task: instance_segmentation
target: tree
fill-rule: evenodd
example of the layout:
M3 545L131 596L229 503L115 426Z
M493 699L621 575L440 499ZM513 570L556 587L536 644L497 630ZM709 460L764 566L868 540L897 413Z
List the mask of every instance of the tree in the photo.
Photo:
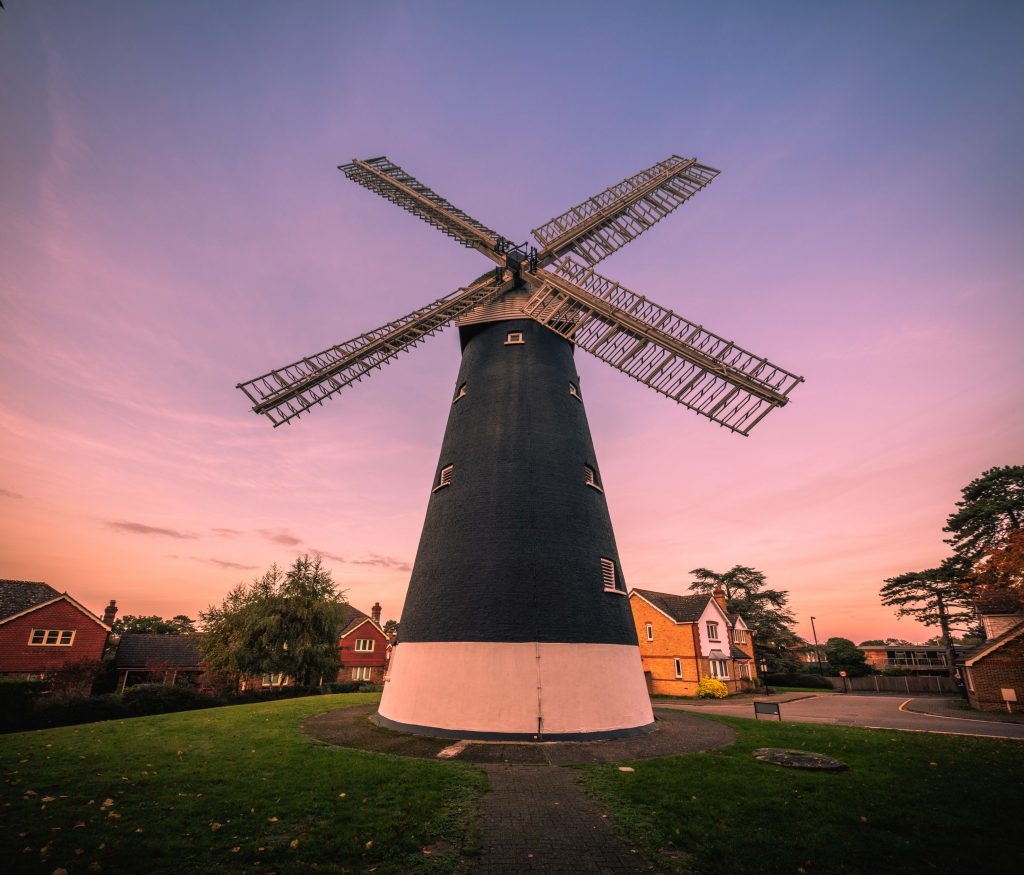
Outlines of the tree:
M240 584L230 591L219 606L213 606L200 614L206 634L200 648L211 669L237 678L271 672L281 672L304 686L335 678L339 669L338 633L344 614L345 597L336 590L329 570L323 567L321 557L298 557L286 573L274 564L261 578L254 579L250 585Z
M987 555L993 553L1006 544L1011 532L1024 526L1024 465L991 468L964 488L961 500L956 503L958 510L949 516L944 531L952 535L947 540L964 569L972 568Z
M186 615L177 615L168 620L156 615L126 615L115 620L112 625L113 634L136 633L165 634L179 635L191 634L196 631L194 621Z
M872 639L860 642L858 646L862 647L869 646L910 646L912 643L904 639L890 637L885 639Z
M390 636L396 634L399 628L399 622L393 619L389 619L384 624L382 628L386 635Z
M787 607L788 595L786 591L765 588L766 578L762 572L746 566L737 565L728 571L720 574L705 568L698 568L689 572L697 579L690 586L691 591L711 595L719 586L725 591L727 612L740 615L753 633L758 659L766 663L772 672L794 670L798 665L792 651L802 642L793 630L796 619Z
M827 640L825 646L826 657L830 666L837 671L845 671L851 676L857 676L868 674L870 670L866 663L866 657L864 651L857 647L851 640L840 637L832 637Z
M945 649L949 652L951 665L953 646L951 628L954 624L970 623L974 618L970 591L964 585L955 563L947 562L939 567L916 572L908 572L885 580L885 584L880 591L881 602L885 605L895 607L897 617L910 616L927 626L939 626Z
M1018 602L1024 603L1024 528L1018 528L1008 533L1002 545L989 552L974 568L974 584L982 594L1000 593L1014 596Z

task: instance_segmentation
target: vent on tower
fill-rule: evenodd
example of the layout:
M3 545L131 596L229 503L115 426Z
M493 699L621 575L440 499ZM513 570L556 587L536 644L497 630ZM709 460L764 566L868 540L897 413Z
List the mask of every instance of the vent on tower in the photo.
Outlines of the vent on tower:
M447 465L441 469L438 484L431 490L435 492L444 487L451 485L454 466L452 465Z
M515 345L524 344L523 332L515 331L507 333L505 345Z
M567 385L569 385L569 394L573 397L575 397L578 401L582 402L581 394L577 385L571 382Z
M600 558L604 587L605 591L623 593L625 588L621 585L617 571L615 562L608 558Z
M596 473L594 469L588 465L584 465L585 481L586 485L590 486L600 492L603 492L603 489L598 482L596 477Z
M457 402L466 395L466 383L462 383L459 387L456 395L453 400L453 404Z

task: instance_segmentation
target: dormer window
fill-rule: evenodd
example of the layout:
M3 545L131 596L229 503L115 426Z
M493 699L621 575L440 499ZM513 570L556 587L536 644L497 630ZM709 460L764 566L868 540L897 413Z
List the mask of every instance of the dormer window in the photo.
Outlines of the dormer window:
M606 558L600 558L603 583L605 592L615 592L621 594L625 594L625 588L615 563L612 559Z
M435 492L447 486L451 485L453 476L454 466L452 465L447 465L441 469L438 482L432 491Z
M569 382L568 387L570 396L575 397L578 401L582 402L582 400L579 388L575 383Z
M739 629L735 629L733 637L735 642L740 644L745 643L746 639L746 635L745 630Z
M706 623L708 638L711 641L719 641L719 623L709 621Z
M457 392L454 398L452 403L454 404L466 395L466 383L462 383L458 388Z
M600 492L603 492L603 489L598 482L596 477L596 473L594 469L588 465L584 465L585 484L595 489Z
M519 331L511 331L507 333L505 345L519 345L524 344L524 339L523 332Z

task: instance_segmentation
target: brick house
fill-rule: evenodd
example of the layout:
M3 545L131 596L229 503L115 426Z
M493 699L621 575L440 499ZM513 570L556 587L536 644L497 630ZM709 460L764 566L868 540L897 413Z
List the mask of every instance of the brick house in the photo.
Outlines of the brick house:
M355 680L378 684L383 684L392 648L392 642L381 626L381 605L375 602L371 610L371 617L349 605L349 620L339 634L339 647L342 665L337 678L339 682Z
M650 693L660 695L695 695L701 677L716 677L726 684L731 694L752 686L757 674L752 633L740 616L730 615L725 609L725 596L719 589L712 598L705 595L677 595L633 588L629 596L639 644L642 663Z
M859 648L864 652L866 664L878 672L888 669L901 669L918 676L950 676L951 670L947 652L940 647L933 645L863 645Z
M123 692L126 687L141 683L159 683L171 685L185 681L195 686L205 669L199 648L200 635L186 635L126 633L119 638L115 663L117 674L117 692Z
M975 603L988 639L985 643L965 654L957 661L971 707L988 711L1006 710L1024 711L1024 610L1015 597L991 595Z
M112 600L102 619L87 609L66 593L62 593L43 582L0 580L0 677L27 679L42 679L72 662L101 660L117 607Z

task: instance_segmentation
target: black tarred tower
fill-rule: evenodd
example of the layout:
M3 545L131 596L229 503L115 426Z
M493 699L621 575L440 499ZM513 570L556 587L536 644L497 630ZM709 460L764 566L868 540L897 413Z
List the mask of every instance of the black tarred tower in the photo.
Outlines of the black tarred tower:
M472 283L399 320L240 385L259 412L280 426L359 379L455 320L459 324L462 358L414 569L377 718L398 729L463 738L600 738L646 731L653 723L632 617L573 355L578 347L733 432L746 435L771 409L785 405L800 378L596 273L594 267L712 182L719 171L674 155L583 202L532 232L540 247L516 246L461 211L384 157L343 165L345 175L489 257L498 266Z

